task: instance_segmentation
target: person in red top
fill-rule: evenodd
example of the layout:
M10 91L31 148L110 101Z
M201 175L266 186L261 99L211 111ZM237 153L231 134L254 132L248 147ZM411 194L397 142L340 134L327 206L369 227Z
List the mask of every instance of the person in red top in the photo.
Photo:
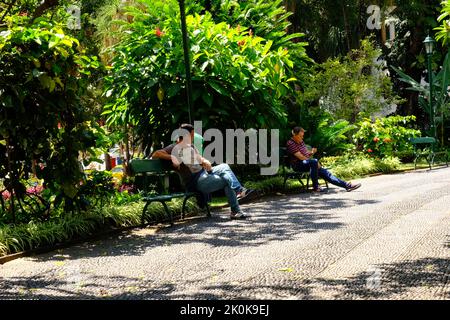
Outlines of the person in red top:
M310 172L311 179L313 184L313 192L321 192L322 190L319 186L318 177L320 177L332 184L344 188L348 191L352 191L360 187L362 184L355 184L341 180L333 175L326 169L320 166L318 160L313 158L313 155L318 151L315 147L309 152L303 140L305 131L302 127L294 127L292 131L292 138L287 143L287 153L288 153L291 166L295 171L304 172Z

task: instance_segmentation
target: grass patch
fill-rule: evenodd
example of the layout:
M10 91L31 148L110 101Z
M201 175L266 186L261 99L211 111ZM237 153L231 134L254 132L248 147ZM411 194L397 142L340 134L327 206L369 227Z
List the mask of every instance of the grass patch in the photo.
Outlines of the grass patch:
M398 171L400 167L401 163L399 159L395 157L387 157L382 159L372 158L367 158L362 155L348 155L340 157L333 157L323 158L321 161L324 167L328 168L334 175L342 179L347 180L358 178L375 173L389 173Z
M104 207L92 210L88 212L75 215L69 215L63 218L55 218L49 221L36 223L32 222L20 225L0 225L0 256L4 256L9 254L41 247L55 245L75 239L94 235L101 231L119 227L125 227L140 226L142 211L145 203L142 201L117 206L113 205L108 205ZM149 206L147 214L154 223L164 222L169 220L161 204L157 203L153 203ZM183 199L175 199L167 203L169 208L175 217L181 216L182 203ZM197 215L200 211L194 200L189 200L187 204L187 209L190 215Z

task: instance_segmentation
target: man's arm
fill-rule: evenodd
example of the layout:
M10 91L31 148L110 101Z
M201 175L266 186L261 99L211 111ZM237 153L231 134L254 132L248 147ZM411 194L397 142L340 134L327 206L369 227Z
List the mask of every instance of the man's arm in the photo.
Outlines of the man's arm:
M208 160L201 156L197 149L193 146L193 147L195 154L197 160L203 168L207 171L211 171L212 169L212 165Z
M152 159L160 159L168 161L171 161L174 167L178 169L180 165L180 161L178 161L178 159L170 153L164 149L162 149L155 151L152 155ZM169 150L173 150L173 147L172 149Z
M153 153L152 156L153 159L161 159L170 161L172 160L171 155L164 150L160 149L162 150L158 150Z
M298 151L292 155L296 156L295 157L303 161L304 160L308 160L309 158L302 154L302 153Z

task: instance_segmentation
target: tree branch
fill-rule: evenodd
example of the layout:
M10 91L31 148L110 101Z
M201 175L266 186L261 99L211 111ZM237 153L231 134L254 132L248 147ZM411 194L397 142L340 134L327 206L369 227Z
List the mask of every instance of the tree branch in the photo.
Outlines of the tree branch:
M3 21L3 20L6 16L11 10L17 1L18 0L11 0L11 1L8 6L8 7L5 11L0 19L0 25ZM5 4L7 3L5 2L4 2Z
M46 0L34 11L31 21L30 19L30 24L32 24L35 20L36 19L44 14L45 12L46 11L55 7L59 5L60 0Z

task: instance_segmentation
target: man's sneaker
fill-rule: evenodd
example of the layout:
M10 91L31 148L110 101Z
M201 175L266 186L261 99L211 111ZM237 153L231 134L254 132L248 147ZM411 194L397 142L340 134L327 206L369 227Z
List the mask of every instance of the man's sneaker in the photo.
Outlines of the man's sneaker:
M245 214L241 211L237 211L239 212L231 212L230 214L230 218L233 220L241 219L245 219L250 216Z
M318 193L325 192L326 190L326 189L319 187L315 188L311 191L314 193Z
M242 188L242 190L236 194L237 198L237 199L241 204L244 199L249 200L254 196L256 195L256 193L254 189L250 189Z
M362 186L361 185L360 183L355 184L351 183L350 183L349 184L346 188L347 192L349 192L357 189Z

